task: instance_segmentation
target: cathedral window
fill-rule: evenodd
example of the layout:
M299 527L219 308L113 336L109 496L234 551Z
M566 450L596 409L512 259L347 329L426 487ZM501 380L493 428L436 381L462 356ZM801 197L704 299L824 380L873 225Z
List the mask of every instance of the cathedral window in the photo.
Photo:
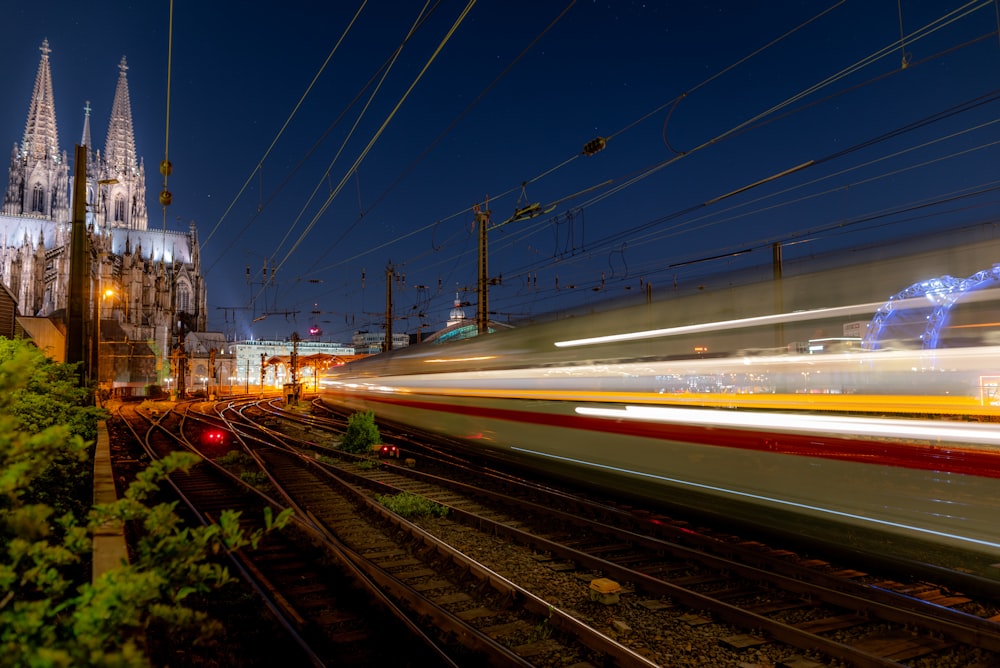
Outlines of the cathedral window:
M114 207L114 221L119 222L125 221L125 198L119 195L115 198Z
M31 211L34 212L44 212L45 202L45 195L44 190L41 184L36 184L33 189Z
M178 285L177 292L177 310L181 312L190 312L190 290L188 285L182 283Z

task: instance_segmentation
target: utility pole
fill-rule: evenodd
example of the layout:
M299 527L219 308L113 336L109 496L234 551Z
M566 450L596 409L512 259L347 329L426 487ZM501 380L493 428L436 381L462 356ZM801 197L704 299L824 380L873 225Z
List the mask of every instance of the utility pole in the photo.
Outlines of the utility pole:
M186 313L180 312L177 320L178 332L176 352L177 372L177 395L180 400L186 396L186 379L188 368L185 344L187 325Z
M209 350L209 387L211 388L206 391L207 396L210 400L214 399L214 389L216 384L215 381L215 360L217 352L217 348L211 347Z
M479 236L479 260L478 283L477 328L480 335L488 333L488 284L489 280L488 273L488 255L487 236L490 214L489 209L481 210L477 204L474 208Z
M89 300L90 287L89 282L89 262L88 241L85 228L86 210L86 148L76 144L75 151L73 200L73 213L71 233L69 292L66 319L67 328L65 358L67 363L84 363L80 377L81 383L92 376L85 352L85 305Z
M392 340L393 336L392 324L393 318L392 289L392 283L394 276L394 268L390 263L386 270L386 319L385 338L383 351L387 352L392 350L393 346Z
M775 242L772 247L773 277L773 285L775 305L775 314L780 314L784 312L783 297L783 288L782 247L781 242ZM775 332L775 337L776 347L785 346L783 326L780 322L776 325Z
M298 345L300 338L297 332L293 332L291 336L292 344L292 349L290 357L291 391L291 397L293 401L297 403L300 397L300 387L298 383Z

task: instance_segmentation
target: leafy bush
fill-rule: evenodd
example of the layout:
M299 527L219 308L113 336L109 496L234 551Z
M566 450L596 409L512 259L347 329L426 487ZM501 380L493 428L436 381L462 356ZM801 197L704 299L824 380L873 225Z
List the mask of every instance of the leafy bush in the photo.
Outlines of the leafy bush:
M0 456L5 472L26 476L32 483L16 490L20 503L50 505L58 516L71 511L80 522L92 501L91 443L96 439L97 421L107 417L106 411L93 405L89 389L80 386L77 366L55 363L36 347L22 340L11 340L0 337L0 437ZM48 441L44 451L17 452L14 446L16 432L35 435ZM6 480L0 487L0 494L10 493L15 483L17 479ZM16 459L8 464L3 458L5 447L7 455ZM0 512L8 506L0 499ZM27 467L9 472L10 466ZM69 441L72 436L81 439Z
M370 411L353 413L349 418L346 431L341 440L341 448L348 452L360 454L370 454L374 446L381 443L379 431L374 419L374 413Z
M217 525L189 529L174 511L174 504L146 505L166 475L200 461L196 456L178 452L147 467L118 502L94 507L85 515L90 499L83 505L60 491L68 481L52 476L52 462L76 465L89 460L90 445L83 436L96 433L96 419L102 413L86 405L90 392L79 387L74 365L54 364L28 343L0 340L0 666L148 666L144 647L149 629L179 630L198 641L208 637L219 627L185 602L194 594L213 591L232 580L228 572L213 555L257 544L264 532L248 534L240 529L238 513L223 511ZM133 563L111 569L90 583L89 563L92 536L104 523L129 521L139 528ZM268 530L287 524L289 513L283 513L276 518L266 515Z
M436 502L421 496L412 494L404 491L394 495L376 495L374 499L392 511L404 517L429 516L446 517L448 508Z

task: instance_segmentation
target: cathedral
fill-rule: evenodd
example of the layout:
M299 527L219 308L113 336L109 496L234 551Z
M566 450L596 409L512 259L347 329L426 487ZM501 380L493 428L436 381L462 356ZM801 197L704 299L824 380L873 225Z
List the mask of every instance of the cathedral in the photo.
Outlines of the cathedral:
M100 360L91 378L106 388L137 388L153 384L168 385L178 358L172 352L187 332L204 332L206 325L206 291L201 271L199 242L194 222L186 232L148 229L144 164L136 151L127 76L128 68L124 56L118 65L118 77L103 153L92 142L89 100L84 107L80 144L86 155L86 225L90 264L89 307L90 321L96 324L87 335L100 352L90 360ZM68 298L73 200L71 166L59 143L50 64L50 50L47 39L41 46L41 58L31 96L22 142L13 146L0 219L0 281L11 294L24 321L47 320L64 333ZM54 357L60 358L58 345L52 345Z

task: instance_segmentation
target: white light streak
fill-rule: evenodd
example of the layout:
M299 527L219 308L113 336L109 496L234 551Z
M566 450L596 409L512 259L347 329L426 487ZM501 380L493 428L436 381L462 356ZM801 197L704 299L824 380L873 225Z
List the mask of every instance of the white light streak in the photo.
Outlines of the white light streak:
M854 315L862 313L873 314L883 303L864 304L778 314L666 328L555 342L555 347L573 347L662 337L710 331L715 331L745 327Z
M764 413L748 411L718 411L712 410L628 405L623 408L600 408L579 406L575 410L578 414L624 420L649 421L706 426L759 429L780 432L835 434L854 436L886 436L900 438L914 438L923 441L937 440L985 445L1000 445L1000 431L991 426L971 423L948 423L930 420L904 420L780 413Z

